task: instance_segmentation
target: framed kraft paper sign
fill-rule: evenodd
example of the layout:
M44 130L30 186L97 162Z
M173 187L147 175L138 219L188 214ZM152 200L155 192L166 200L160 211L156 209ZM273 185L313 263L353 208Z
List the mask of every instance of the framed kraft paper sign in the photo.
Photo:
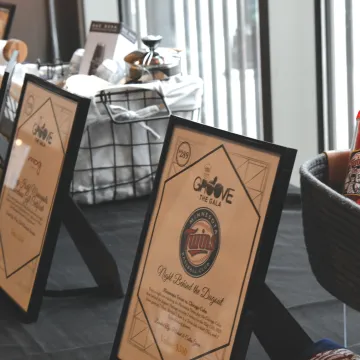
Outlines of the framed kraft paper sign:
M141 237L110 360L167 360L194 359L223 360L243 358L248 346L250 329L246 324L248 302L264 282L296 154L295 150L251 139L172 116L170 120L153 192Z
M4 40L8 39L10 31L16 8L15 4L4 3L0 3L0 40Z
M64 207L64 200L68 193L76 158L86 119L89 105L89 100L68 93L32 75L26 75L22 91L4 168L4 175L1 181L0 204L0 288L18 307L27 320L33 321L38 315L48 276Z

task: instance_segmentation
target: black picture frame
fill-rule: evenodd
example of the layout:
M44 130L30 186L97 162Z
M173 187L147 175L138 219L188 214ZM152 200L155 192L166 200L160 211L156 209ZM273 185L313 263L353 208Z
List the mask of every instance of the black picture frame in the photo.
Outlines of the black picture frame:
M52 84L33 75L26 74L23 85L13 129L5 162L4 173L0 182L0 188L3 187L5 176L9 163L10 155L14 140L27 86L30 83L42 88L50 93L57 95L77 103L72 130L69 138L68 145L59 179L57 191L54 200L53 208L51 212L48 227L45 238L31 297L27 312L18 304L0 287L0 292L13 304L17 314L20 316L21 320L28 323L36 321L39 315L40 310L52 261L63 216L62 213L66 203L64 200L68 195L79 148L85 125L90 104L90 99L77 96L57 87Z
M4 34L3 38L1 39L0 40L7 40L9 37L13 21L16 9L16 5L14 4L6 3L2 3L1 1L0 6L0 11L2 7L3 8L7 9L9 11L9 15L7 23L5 27Z
M149 225L159 193L159 188L164 167L166 163L169 148L174 130L177 126L230 141L278 155L279 162L267 211L261 234L260 240L251 274L243 310L241 314L238 328L230 359L234 360L245 359L253 327L254 317L251 311L251 304L253 297L262 292L273 248L282 211L284 205L297 151L293 149L257 140L177 117L171 115L161 155L152 193L150 199L141 234L133 267L128 286L111 354L109 360L118 360L119 347L124 333L124 329L130 304L133 294L136 280Z

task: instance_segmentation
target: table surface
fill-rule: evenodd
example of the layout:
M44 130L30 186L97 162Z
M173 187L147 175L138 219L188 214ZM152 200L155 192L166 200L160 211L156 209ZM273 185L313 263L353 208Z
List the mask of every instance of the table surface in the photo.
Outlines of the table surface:
M0 297L0 360L81 360L108 360L118 322L123 300L118 300L88 296L74 298L45 298L38 322L33 324L22 324L17 320L5 300ZM302 234L301 214L300 209L284 210L266 282L314 340L326 337L342 344L342 305L323 290L312 276L307 257ZM147 205L147 199L136 200L84 208L84 213L115 257L124 286L127 286ZM63 228L59 238L47 288L57 290L67 288L87 287L95 285L87 269L67 233ZM352 350L360 352L360 315L348 308L348 337ZM255 337L252 337L247 359L263 360L268 359Z

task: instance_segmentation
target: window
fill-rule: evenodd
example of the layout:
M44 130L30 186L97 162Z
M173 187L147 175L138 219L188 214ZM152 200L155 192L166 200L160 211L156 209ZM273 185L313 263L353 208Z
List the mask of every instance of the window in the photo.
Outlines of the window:
M352 0L339 1L333 0L327 1L321 0L317 16L321 31L321 49L319 49L319 56L322 56L322 78L323 108L324 115L325 149L344 149L349 148L353 135L355 127L355 121L357 113L360 109L360 82L356 80L360 78L360 49L356 42L358 39L360 31L360 25L357 19L360 12L360 2Z
M252 137L263 139L263 133L261 95L261 84L259 47L258 4L257 0L154 0L133 0L121 2L123 19L125 23L137 32L140 46L142 35L163 35L161 46L178 48L183 49L182 69L184 74L202 77L204 84L204 94L201 121L206 124Z

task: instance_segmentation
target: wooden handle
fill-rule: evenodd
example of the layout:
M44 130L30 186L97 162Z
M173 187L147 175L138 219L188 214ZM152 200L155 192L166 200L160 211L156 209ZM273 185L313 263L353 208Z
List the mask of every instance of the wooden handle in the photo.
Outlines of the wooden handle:
M22 41L17 39L9 39L6 44L3 50L3 56L6 61L9 61L14 50L16 50L19 52L17 62L21 63L25 61L28 55L28 48L25 42Z

